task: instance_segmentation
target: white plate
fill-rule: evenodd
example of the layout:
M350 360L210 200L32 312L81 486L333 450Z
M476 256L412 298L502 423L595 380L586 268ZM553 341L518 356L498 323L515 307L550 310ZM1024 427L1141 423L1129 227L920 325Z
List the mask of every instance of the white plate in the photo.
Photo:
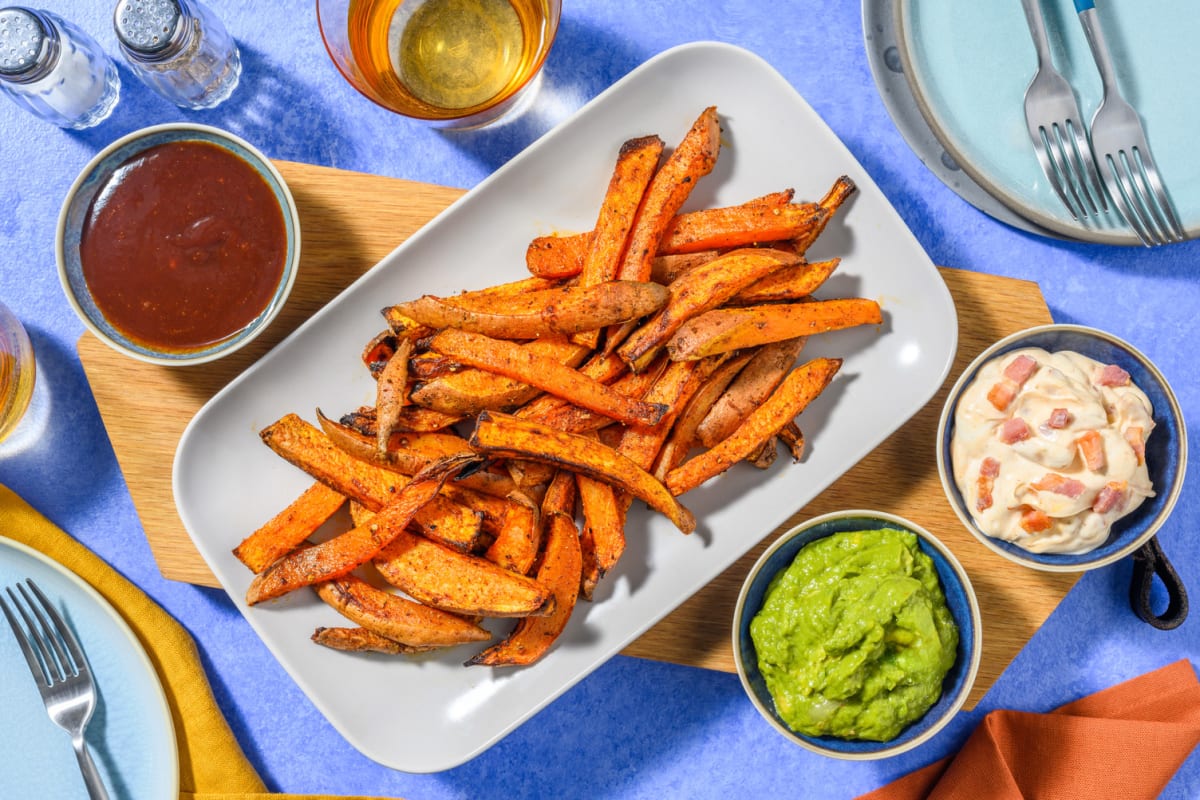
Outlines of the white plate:
M1019 2L962 2L958 0L897 0L896 7L897 43L908 82L924 117L946 150L971 178L1016 213L1060 235L1097 243L1139 245L1139 240L1114 216L1073 221L1040 169L1026 128L1023 97L1036 69L1036 53ZM1120 89L1141 117L1154 158L1189 238L1200 234L1200 161L1195 154L1195 132L1200 116L1200 61L1190 57L1200 33L1200 17L1192 0L1158 0L1150 5L1136 0L1110 0L1096 7L1112 52ZM1099 75L1071 0L1042 0L1041 5L1056 66L1073 87L1085 122L1089 125L1103 95Z
M175 462L174 491L181 518L211 569L278 659L339 731L364 754L388 766L412 772L440 771L474 757L621 649L713 578L866 454L926 403L944 380L957 347L957 320L952 300L935 267L862 167L789 84L757 56L730 45L701 43L677 47L647 62L500 169L381 262L201 409L181 439ZM689 205L731 204L792 185L804 197L818 199L840 174L850 174L861 190L814 248L845 259L825 290L829 295L877 297L885 309L885 325L813 338L805 354L847 357L837 382L801 417L810 452L803 465L780 464L766 472L740 467L684 498L702 523L695 534L683 537L670 523L639 508L629 515L627 552L602 583L594 603L581 603L558 644L541 662L529 668L463 668L470 649L412 661L350 656L315 646L308 640L314 628L340 619L309 593L295 593L265 607L245 608L243 597L252 576L229 552L240 539L294 498L310 481L261 445L255 432L293 410L311 419L315 408L338 414L374 400L374 384L358 358L364 344L382 328L381 306L425 293L445 293L522 278L525 247L532 237L548 232L591 228L620 145L627 138L656 132L672 146L707 105L716 105L723 120L723 150L714 173L700 181Z
M154 668L128 625L106 600L81 578L34 549L0 536L0 587L10 587L32 578L70 626L87 655L99 692L98 704L85 736L97 767L112 798L164 798L178 796L178 763L175 734L168 705ZM24 658L7 622L0 616L0 704L4 720L0 732L0 797L83 797L85 789L68 735L50 720Z

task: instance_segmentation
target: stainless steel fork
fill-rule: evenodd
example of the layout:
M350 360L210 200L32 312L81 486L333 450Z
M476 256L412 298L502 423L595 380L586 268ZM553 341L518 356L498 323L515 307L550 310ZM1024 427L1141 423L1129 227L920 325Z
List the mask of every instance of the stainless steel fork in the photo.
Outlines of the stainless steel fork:
M11 627L29 667L51 720L70 735L80 769L91 800L107 800L108 794L86 745L84 733L96 705L96 690L86 656L71 630L33 581L27 579L24 584L6 588L15 613L0 595L0 606Z
M1038 68L1025 94L1025 112L1028 129L1039 163L1055 191L1074 219L1107 212L1108 207L1076 98L1070 85L1054 66L1044 22L1038 0L1021 0L1037 55Z
M1112 61L1093 0L1073 0L1103 83L1103 99L1091 122L1091 141L1108 192L1121 214L1147 247L1185 240L1186 235L1176 215L1151 153L1139 115L1120 94Z

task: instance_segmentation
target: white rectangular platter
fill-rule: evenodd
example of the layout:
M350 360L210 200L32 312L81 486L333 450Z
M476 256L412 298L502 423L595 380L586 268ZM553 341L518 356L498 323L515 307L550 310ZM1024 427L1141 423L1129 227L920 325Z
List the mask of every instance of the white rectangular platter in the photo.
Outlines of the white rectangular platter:
M718 43L697 43L671 49L642 65L507 164L413 236L200 409L178 444L173 480L178 511L199 552L266 645L333 725L363 754L391 768L430 773L456 766L483 751L611 657L735 561L916 413L940 387L950 367L957 344L957 319L952 299L933 264L882 193L842 143L779 73L748 51ZM627 551L589 603L579 603L564 634L542 661L528 668L466 668L467 648L411 659L354 656L317 647L308 639L316 627L342 624L339 616L307 591L249 609L243 599L252 575L230 553L239 541L297 496L311 480L262 445L256 432L290 411L313 420L316 407L334 416L374 401L374 384L359 358L364 344L382 328L381 307L426 293L445 294L525 277L524 251L532 237L555 231L582 231L592 228L620 146L627 138L654 133L672 147L706 106L716 105L723 125L722 151L714 172L700 181L687 208L732 204L792 186L799 198L817 200L842 173L856 181L859 191L822 235L813 256L840 256L843 262L821 295L874 297L884 308L884 325L813 337L803 355L846 358L836 382L799 418L810 448L799 466L783 458L767 472L740 466L682 498L701 523L690 537L637 504L629 516Z

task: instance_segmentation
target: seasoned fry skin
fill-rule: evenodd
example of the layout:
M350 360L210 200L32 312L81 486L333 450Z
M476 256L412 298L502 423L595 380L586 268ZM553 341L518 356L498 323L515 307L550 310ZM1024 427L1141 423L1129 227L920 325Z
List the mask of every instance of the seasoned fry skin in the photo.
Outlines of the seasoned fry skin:
M363 504L372 511L377 511L388 505L409 482L407 477L351 456L334 445L323 432L294 414L288 414L260 432L261 439L283 458L340 493ZM472 549L480 533L481 523L479 516L445 498L436 495L416 509L415 521L427 535L464 550Z
M413 348L412 339L404 339L399 342L395 352L379 374L376 385L377 393L376 399L377 419L376 447L379 454L386 452L389 438L399 422L401 411L409 402L408 393L409 361Z
M437 543L406 531L400 531L374 558L375 567L386 580L422 604L446 611L473 616L496 617L517 617L550 613L554 602L552 594L530 578L517 574L482 558L456 552Z
M366 524L352 529L320 544L291 553L275 562L255 577L247 591L246 602L251 605L278 597L296 589L341 577L375 557L384 546L400 535L409 535L403 530L414 518L418 510L435 496L451 473L476 460L470 456L448 458L423 471L401 490L396 499L381 510Z
M285 508L244 540L233 550L234 555L254 573L259 573L275 561L293 550L301 544L339 510L346 501L345 496L317 481Z
M697 440L705 447L711 447L731 434L751 412L769 397L795 363L806 341L803 336L762 346L718 400L696 429Z
M636 371L642 369L658 350L686 321L722 304L741 290L785 266L797 263L799 256L764 248L746 248L737 250L687 272L669 286L670 296L666 306L635 331L615 352Z
M440 647L473 642L487 641L492 637L489 632L475 623L457 615L429 607L376 587L353 575L346 576L314 586L315 591L322 600L345 617L372 632L404 645L421 648Z
M579 537L582 556L582 573L580 583L580 592L585 599L591 600L597 585L604 575L617 564L626 547L625 528L626 510L624 505L618 502L616 493L611 485L578 473L576 479L582 508L583 528Z
M395 655L415 654L440 649L436 647L421 647L402 644L360 627L318 627L310 638L313 642L329 648L346 652L368 652Z
M545 546L536 581L551 592L554 600L552 613L542 616L520 619L512 633L503 641L484 650L469 660L466 665L500 666L505 665L528 665L540 659L557 639L568 622L578 597L582 565L579 535L569 508L573 506L574 483L569 473L560 472L554 483L563 487L552 486L543 509L547 525Z
M753 411L735 433L667 474L666 484L672 493L679 495L691 490L749 456L797 416L831 382L841 365L841 359L818 358L796 368L788 375L768 400Z
M654 176L644 196L617 276L624 280L646 281L650 278L653 260L668 225L687 199L699 179L711 172L716 163L720 146L720 123L715 107L709 107L702 112L679 144Z
M787 304L714 309L691 319L683 325L667 344L672 360L689 360L788 339L868 324L882 324L882 314L878 303L869 299L851 298Z
M543 358L513 343L459 330L449 329L440 332L430 342L431 349L473 366L520 380L603 415L625 423L652 425L662 418L665 407L632 399L581 373L550 359Z
M492 412L485 412L479 416L471 441L473 447L485 454L520 458L545 462L610 483L622 491L644 500L653 508L664 514L684 533L692 532L696 525L694 515L676 501L660 482L625 456L591 438L556 430L543 425Z
M586 287L570 287L545 291L555 293L542 299L542 304L526 313L500 313L462 308L445 299L428 295L395 307L399 312L433 328L454 328L504 339L532 339L553 335L568 335L640 318L661 308L667 300L667 288L652 282L618 280Z
M804 262L783 267L739 292L728 303L732 305L753 305L773 302L802 300L817 290L832 274L840 263L840 259L835 258L813 263Z

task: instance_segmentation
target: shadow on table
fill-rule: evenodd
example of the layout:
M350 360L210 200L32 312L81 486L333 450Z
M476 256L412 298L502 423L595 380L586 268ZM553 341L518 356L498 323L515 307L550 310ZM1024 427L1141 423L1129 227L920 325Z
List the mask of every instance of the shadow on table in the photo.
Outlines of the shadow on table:
M446 130L439 132L464 154L486 167L490 174L645 60L646 56L633 50L629 43L610 32L566 17L560 26L555 42L539 78L541 85L525 107L493 125L482 129L460 131Z
M0 446L0 481L37 508L55 507L50 498L87 498L103 491L103 487L120 478L112 448L105 435L84 374L79 368L77 357L36 326L27 324L26 328L35 353L36 375L33 398L19 426ZM87 503L74 502L56 505L65 509L68 516L52 520L61 527L71 531L77 521L71 514L76 510L83 514Z

